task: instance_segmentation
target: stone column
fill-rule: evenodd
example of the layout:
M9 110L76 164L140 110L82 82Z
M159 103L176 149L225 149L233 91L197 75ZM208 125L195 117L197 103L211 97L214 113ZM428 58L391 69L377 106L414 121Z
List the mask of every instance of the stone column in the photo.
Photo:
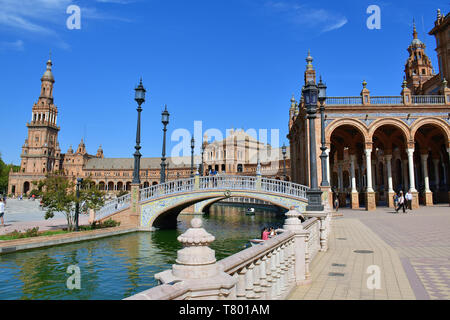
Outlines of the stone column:
M340 207L344 207L345 198L344 191L343 171L343 160L339 160L338 163L338 192L337 196L339 200L339 205Z
M391 161L392 159L392 155L390 154L386 154L385 157L386 168L387 174L388 187L387 194L388 199L387 200L388 205L390 208L394 208L394 204L393 197L395 192L393 188L392 169Z
M403 186L403 191L406 192L407 192L409 188L408 173L408 161L409 160L405 159L403 160L402 161L402 168L403 174L402 172L403 180L402 182Z
M439 163L440 159L433 159L434 171L434 179L436 187L436 192L438 192L440 188L439 189L440 184L439 173Z
M430 189L429 179L428 168L428 154L422 154L421 157L423 170L425 187L425 196L424 198L425 202L425 206L433 206L433 197L432 193Z
M359 196L358 192L356 188L356 184L355 167L355 155L353 154L351 155L350 156L350 163L351 183L351 205L352 209L359 209Z
M325 150L327 157L327 179L331 186L330 166L330 162L329 158L330 150L328 147L326 151Z
M366 159L367 179L366 200L366 210L369 211L373 211L376 209L375 194L375 193L372 186L372 172L371 157L372 149L365 149Z
M412 207L414 209L418 209L419 207L418 197L418 193L415 187L414 164L414 157L413 159L414 150L415 149L411 148L407 150L408 157L409 171L409 179L410 185L409 189L404 191L406 191L411 190L412 196L413 194Z

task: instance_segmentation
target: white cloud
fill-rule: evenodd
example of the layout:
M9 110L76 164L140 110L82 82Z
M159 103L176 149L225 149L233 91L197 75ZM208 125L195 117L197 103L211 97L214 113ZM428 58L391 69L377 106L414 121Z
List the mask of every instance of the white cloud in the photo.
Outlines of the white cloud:
M266 7L270 9L273 12L284 15L287 20L292 23L313 29L320 30L320 32L326 32L338 29L344 26L349 21L346 17L339 13L319 8L313 8L307 5L297 3L290 1L278 1L270 0L266 2Z
M16 40L18 41L10 42L0 42L0 50L8 50L23 51L24 49L24 42L21 40Z

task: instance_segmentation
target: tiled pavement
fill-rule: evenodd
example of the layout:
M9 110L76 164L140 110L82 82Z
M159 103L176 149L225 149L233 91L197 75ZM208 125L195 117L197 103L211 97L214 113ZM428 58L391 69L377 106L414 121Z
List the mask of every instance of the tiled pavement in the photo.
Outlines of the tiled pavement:
M381 208L374 212L343 210L344 216L333 219L333 231L330 235L328 252L318 254L311 266L312 284L297 288L290 299L442 299L450 299L450 210L448 205L430 208L422 207L411 214L394 214L391 209ZM380 290L369 290L366 283L369 276L366 272L370 265L380 266L382 286ZM353 252L358 249L373 250L374 254L357 254Z

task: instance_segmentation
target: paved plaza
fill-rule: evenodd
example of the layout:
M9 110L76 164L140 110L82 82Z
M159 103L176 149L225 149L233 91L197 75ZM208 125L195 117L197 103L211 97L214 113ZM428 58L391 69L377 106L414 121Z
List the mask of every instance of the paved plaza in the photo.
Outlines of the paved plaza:
M393 299L409 300L414 299L449 300L450 294L450 208L446 205L431 207L423 207L406 214L401 213L397 214L392 209L380 208L374 212L342 210L343 216L334 218L332 232L329 239L329 250L325 253L319 253L311 265L312 284L297 288L289 299L348 299L352 300ZM366 270L373 265L379 266L381 273L381 289L372 290L367 288L367 280L371 275ZM359 250L373 251L373 253L355 253Z
M28 200L8 199L6 205L4 218L5 222L5 227L0 227L0 235L3 235L15 231L13 230L24 231L38 226L40 231L61 229L67 226L67 222L64 213L56 213L54 218L45 221L45 211L39 208L39 200ZM80 215L80 225L87 224L89 219L88 215Z

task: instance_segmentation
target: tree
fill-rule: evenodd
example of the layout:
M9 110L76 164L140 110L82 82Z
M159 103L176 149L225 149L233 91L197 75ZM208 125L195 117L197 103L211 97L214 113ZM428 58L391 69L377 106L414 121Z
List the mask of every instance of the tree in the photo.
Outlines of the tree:
M38 183L38 188L42 197L42 201L43 207L46 211L45 219L53 218L56 212L61 212L65 214L67 221L69 231L73 231L75 222L75 212L76 204L78 203L80 208L98 210L104 205L104 193L92 185L92 181L88 179L84 180L81 185L79 199L76 195L76 184L70 179L60 173L48 174L45 179Z
M19 166L16 166L12 164L8 165L7 165L2 161L1 156L1 152L0 155L0 194L3 194L7 193L8 189L8 184L9 174L12 168L14 172L18 172L20 168Z

